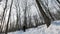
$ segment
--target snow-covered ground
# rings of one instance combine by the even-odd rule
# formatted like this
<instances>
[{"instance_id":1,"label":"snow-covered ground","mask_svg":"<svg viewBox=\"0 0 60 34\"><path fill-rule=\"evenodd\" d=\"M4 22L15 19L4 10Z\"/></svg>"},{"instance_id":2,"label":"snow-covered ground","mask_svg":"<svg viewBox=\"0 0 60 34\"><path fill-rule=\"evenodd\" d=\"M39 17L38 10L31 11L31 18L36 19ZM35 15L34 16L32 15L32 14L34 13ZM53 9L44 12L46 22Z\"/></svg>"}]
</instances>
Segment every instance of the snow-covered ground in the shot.
<instances>
[{"instance_id":1,"label":"snow-covered ground","mask_svg":"<svg viewBox=\"0 0 60 34\"><path fill-rule=\"evenodd\" d=\"M55 21L50 23L52 24L47 28L46 25L42 25L37 27L38 28L31 28L26 30L26 32L23 32L22 30L14 32L7 33L10 34L60 34L60 21Z\"/></svg>"}]
</instances>

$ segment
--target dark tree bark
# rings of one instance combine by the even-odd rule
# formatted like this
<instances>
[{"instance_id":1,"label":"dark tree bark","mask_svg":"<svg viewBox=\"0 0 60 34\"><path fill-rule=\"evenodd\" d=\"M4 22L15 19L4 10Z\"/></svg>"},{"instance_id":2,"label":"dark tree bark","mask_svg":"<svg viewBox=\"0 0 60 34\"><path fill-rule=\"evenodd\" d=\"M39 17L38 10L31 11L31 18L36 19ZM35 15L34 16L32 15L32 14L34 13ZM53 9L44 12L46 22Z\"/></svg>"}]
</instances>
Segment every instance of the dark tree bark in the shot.
<instances>
[{"instance_id":1,"label":"dark tree bark","mask_svg":"<svg viewBox=\"0 0 60 34\"><path fill-rule=\"evenodd\" d=\"M41 5L38 0L36 0L36 2L42 15L44 18L45 24L46 22L46 24L48 28L51 23L51 19L46 15L41 6Z\"/></svg>"},{"instance_id":2,"label":"dark tree bark","mask_svg":"<svg viewBox=\"0 0 60 34\"><path fill-rule=\"evenodd\" d=\"M45 1L47 1L46 6L47 4L47 7L45 6L41 0L40 0L41 6L42 4L46 12L45 13L48 13L51 18L52 22L53 21L55 20L49 9L48 5L49 1L47 0ZM46 15L47 15L48 14L46 14Z\"/></svg>"},{"instance_id":3,"label":"dark tree bark","mask_svg":"<svg viewBox=\"0 0 60 34\"><path fill-rule=\"evenodd\" d=\"M5 6L2 17L1 24L3 20L4 19L5 11L7 7L7 4L8 0L6 0Z\"/></svg>"},{"instance_id":4,"label":"dark tree bark","mask_svg":"<svg viewBox=\"0 0 60 34\"><path fill-rule=\"evenodd\" d=\"M13 0L11 2L11 4L9 14L7 23L6 28L5 34L7 34L8 30L9 18L10 20L11 12L12 8Z\"/></svg>"},{"instance_id":5,"label":"dark tree bark","mask_svg":"<svg viewBox=\"0 0 60 34\"><path fill-rule=\"evenodd\" d=\"M59 4L60 2L59 0L58 0L57 1Z\"/></svg>"},{"instance_id":6,"label":"dark tree bark","mask_svg":"<svg viewBox=\"0 0 60 34\"><path fill-rule=\"evenodd\" d=\"M4 20L5 16L4 18L6 7L7 9L7 4L8 0L6 0L5 6L2 17L1 21L1 25L3 24ZM2 31L2 26L1 27L1 33ZM3 0L1 0L1 1L2 1Z\"/></svg>"},{"instance_id":7,"label":"dark tree bark","mask_svg":"<svg viewBox=\"0 0 60 34\"><path fill-rule=\"evenodd\" d=\"M53 16L49 10L49 8L47 9L49 14L50 15L52 20L54 21L55 20ZM49 2L48 1L48 0L47 1L47 7Z\"/></svg>"}]
</instances>

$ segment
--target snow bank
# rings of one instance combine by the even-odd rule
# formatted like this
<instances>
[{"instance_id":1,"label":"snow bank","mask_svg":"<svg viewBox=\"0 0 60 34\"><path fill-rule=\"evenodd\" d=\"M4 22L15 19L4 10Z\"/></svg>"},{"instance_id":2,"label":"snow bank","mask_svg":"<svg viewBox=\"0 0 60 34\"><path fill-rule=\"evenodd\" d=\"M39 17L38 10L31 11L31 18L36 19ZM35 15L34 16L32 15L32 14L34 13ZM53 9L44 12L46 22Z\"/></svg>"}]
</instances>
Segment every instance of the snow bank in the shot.
<instances>
[{"instance_id":1,"label":"snow bank","mask_svg":"<svg viewBox=\"0 0 60 34\"><path fill-rule=\"evenodd\" d=\"M51 23L50 27L47 28L46 25L42 25L37 27L38 28L31 28L26 30L26 32L21 31L23 30L19 31L7 33L10 34L60 34L60 24L59 26L60 22L60 21L55 21Z\"/></svg>"}]
</instances>

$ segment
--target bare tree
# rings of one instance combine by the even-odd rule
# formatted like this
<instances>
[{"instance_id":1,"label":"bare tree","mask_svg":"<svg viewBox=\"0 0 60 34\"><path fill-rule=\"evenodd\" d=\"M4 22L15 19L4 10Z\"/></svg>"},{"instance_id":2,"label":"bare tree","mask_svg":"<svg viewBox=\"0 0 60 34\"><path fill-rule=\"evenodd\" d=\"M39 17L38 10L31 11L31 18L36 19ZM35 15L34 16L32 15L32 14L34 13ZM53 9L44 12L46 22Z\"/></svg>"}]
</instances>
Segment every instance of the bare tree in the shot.
<instances>
[{"instance_id":1,"label":"bare tree","mask_svg":"<svg viewBox=\"0 0 60 34\"><path fill-rule=\"evenodd\" d=\"M18 22L19 26L18 24L19 30L21 27L21 23L20 12L20 8L19 1L17 0L19 10L18 11Z\"/></svg>"},{"instance_id":2,"label":"bare tree","mask_svg":"<svg viewBox=\"0 0 60 34\"><path fill-rule=\"evenodd\" d=\"M6 0L5 6L2 17L1 22L1 24L2 25L4 20L5 16L3 15L5 15L5 11L7 7L7 4L8 0ZM2 26L1 25L1 32L2 32ZM3 0L0 0L1 1Z\"/></svg>"},{"instance_id":3,"label":"bare tree","mask_svg":"<svg viewBox=\"0 0 60 34\"><path fill-rule=\"evenodd\" d=\"M24 16L24 22L23 29L25 33L25 29L27 28L27 19L26 15L27 7L27 0L26 1L25 7Z\"/></svg>"},{"instance_id":4,"label":"bare tree","mask_svg":"<svg viewBox=\"0 0 60 34\"><path fill-rule=\"evenodd\" d=\"M36 2L42 15L44 18L45 24L46 22L46 24L48 28L51 23L51 19L46 15L41 6L41 5L38 0L36 0Z\"/></svg>"},{"instance_id":5,"label":"bare tree","mask_svg":"<svg viewBox=\"0 0 60 34\"><path fill-rule=\"evenodd\" d=\"M49 3L48 0L47 1L47 8L48 6L47 11L48 12L50 16L53 21L55 20L51 13L49 9L48 4Z\"/></svg>"},{"instance_id":6,"label":"bare tree","mask_svg":"<svg viewBox=\"0 0 60 34\"><path fill-rule=\"evenodd\" d=\"M41 13L44 18L45 23L47 26L48 28L51 23L51 19L47 16L42 7L38 0L36 0L36 2ZM19 29L19 26L21 28L21 22L20 18L21 20L20 15L20 8L18 0L17 1L17 6L15 3L16 9L16 15L17 19L16 24L17 29ZM25 33L25 29L27 28L27 19L26 15L27 11L27 0L26 1L24 14L24 22L23 29ZM11 0L11 4L9 14L7 23L6 28L5 34L7 34L9 21L11 14L12 7L13 1L14 0ZM31 15L28 15L29 19L29 28L35 27L32 23L31 20L32 20ZM41 25L40 24L44 24L42 23L39 24L38 21L37 16L37 15L35 15L33 16L35 21L36 26L37 28L38 24ZM2 21L4 20L5 16L4 16L6 8L7 8L7 0L6 1L6 6L5 6L2 18ZM54 19L51 14L52 13L48 12L52 19L54 20ZM20 22L20 25L17 24L19 24ZM48 11L49 11L49 10L48 9ZM40 15L39 14L39 16L40 16ZM1 22L1 23L2 23L3 22Z\"/></svg>"},{"instance_id":7,"label":"bare tree","mask_svg":"<svg viewBox=\"0 0 60 34\"><path fill-rule=\"evenodd\" d=\"M31 18L31 14L29 17L29 28L33 27L33 25L31 21L32 19Z\"/></svg>"},{"instance_id":8,"label":"bare tree","mask_svg":"<svg viewBox=\"0 0 60 34\"><path fill-rule=\"evenodd\" d=\"M60 3L60 0L57 0L58 3Z\"/></svg>"},{"instance_id":9,"label":"bare tree","mask_svg":"<svg viewBox=\"0 0 60 34\"><path fill-rule=\"evenodd\" d=\"M55 19L54 18L53 15L51 13L48 6L49 1L48 0L46 0L47 2L45 2L46 6L43 4L43 2L40 0L40 3L43 7L44 8L46 14L47 13L49 16L48 17L51 17L51 20L53 20L54 21ZM47 7L46 7L47 6Z\"/></svg>"},{"instance_id":10,"label":"bare tree","mask_svg":"<svg viewBox=\"0 0 60 34\"><path fill-rule=\"evenodd\" d=\"M11 0L11 4L9 14L7 23L6 28L5 34L7 34L8 30L9 18L10 20L11 12L12 8L13 0Z\"/></svg>"},{"instance_id":11,"label":"bare tree","mask_svg":"<svg viewBox=\"0 0 60 34\"><path fill-rule=\"evenodd\" d=\"M19 29L21 28L21 23L20 12L20 8L18 0L17 1L17 6L15 3L16 9L17 16L16 14L17 18L16 24L18 30Z\"/></svg>"},{"instance_id":12,"label":"bare tree","mask_svg":"<svg viewBox=\"0 0 60 34\"><path fill-rule=\"evenodd\" d=\"M6 0L5 6L2 17L1 23L2 23L4 19L5 11L7 7L7 4L8 0Z\"/></svg>"},{"instance_id":13,"label":"bare tree","mask_svg":"<svg viewBox=\"0 0 60 34\"><path fill-rule=\"evenodd\" d=\"M18 9L17 5L15 3L16 9L16 18L17 16L16 24L16 28L18 28L18 22L19 20ZM17 3L18 3L18 2L17 1Z\"/></svg>"},{"instance_id":14,"label":"bare tree","mask_svg":"<svg viewBox=\"0 0 60 34\"><path fill-rule=\"evenodd\" d=\"M20 29L21 27L21 19L20 14L21 16L20 12L21 14L20 10L20 6L18 1L19 12L19 22L18 22Z\"/></svg>"},{"instance_id":15,"label":"bare tree","mask_svg":"<svg viewBox=\"0 0 60 34\"><path fill-rule=\"evenodd\" d=\"M38 22L37 15L35 15L33 16L35 21L36 27L38 26Z\"/></svg>"}]
</instances>

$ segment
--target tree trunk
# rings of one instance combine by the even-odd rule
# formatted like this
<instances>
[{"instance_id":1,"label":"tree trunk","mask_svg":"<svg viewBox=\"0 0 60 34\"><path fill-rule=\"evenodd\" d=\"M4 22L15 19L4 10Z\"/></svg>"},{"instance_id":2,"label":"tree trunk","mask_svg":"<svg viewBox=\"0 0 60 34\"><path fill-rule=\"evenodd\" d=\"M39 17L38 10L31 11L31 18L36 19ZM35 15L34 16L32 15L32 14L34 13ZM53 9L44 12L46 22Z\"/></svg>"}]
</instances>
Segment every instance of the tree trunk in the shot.
<instances>
[{"instance_id":1,"label":"tree trunk","mask_svg":"<svg viewBox=\"0 0 60 34\"><path fill-rule=\"evenodd\" d=\"M45 24L46 22L46 24L48 28L51 23L51 19L46 15L41 6L41 5L38 0L36 0L36 2L42 15L44 18Z\"/></svg>"},{"instance_id":2,"label":"tree trunk","mask_svg":"<svg viewBox=\"0 0 60 34\"><path fill-rule=\"evenodd\" d=\"M13 0L11 2L11 4L9 14L7 23L6 28L5 34L7 34L8 30L9 18L10 20L11 12L12 8Z\"/></svg>"}]
</instances>

